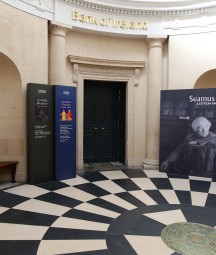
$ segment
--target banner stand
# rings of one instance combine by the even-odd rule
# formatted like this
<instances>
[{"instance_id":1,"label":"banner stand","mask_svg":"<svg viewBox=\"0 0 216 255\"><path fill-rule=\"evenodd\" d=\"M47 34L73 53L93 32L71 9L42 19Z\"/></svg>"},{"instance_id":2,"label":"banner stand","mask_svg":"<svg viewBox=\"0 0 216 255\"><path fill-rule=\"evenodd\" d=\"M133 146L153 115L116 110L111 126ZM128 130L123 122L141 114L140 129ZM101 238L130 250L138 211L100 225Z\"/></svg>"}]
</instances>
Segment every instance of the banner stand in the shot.
<instances>
[{"instance_id":1,"label":"banner stand","mask_svg":"<svg viewBox=\"0 0 216 255\"><path fill-rule=\"evenodd\" d=\"M55 88L55 172L56 180L62 180L76 177L76 88L74 87L56 85Z\"/></svg>"},{"instance_id":2,"label":"banner stand","mask_svg":"<svg viewBox=\"0 0 216 255\"><path fill-rule=\"evenodd\" d=\"M215 178L216 176L216 89L211 88L207 89L198 89L176 90L167 90L161 91L161 104L160 127L160 171L170 173Z\"/></svg>"},{"instance_id":3,"label":"banner stand","mask_svg":"<svg viewBox=\"0 0 216 255\"><path fill-rule=\"evenodd\" d=\"M28 83L27 86L27 160L28 178L28 182L31 184L53 181L54 179L54 113L54 97L53 90L52 86L42 84L38 84Z\"/></svg>"}]
</instances>

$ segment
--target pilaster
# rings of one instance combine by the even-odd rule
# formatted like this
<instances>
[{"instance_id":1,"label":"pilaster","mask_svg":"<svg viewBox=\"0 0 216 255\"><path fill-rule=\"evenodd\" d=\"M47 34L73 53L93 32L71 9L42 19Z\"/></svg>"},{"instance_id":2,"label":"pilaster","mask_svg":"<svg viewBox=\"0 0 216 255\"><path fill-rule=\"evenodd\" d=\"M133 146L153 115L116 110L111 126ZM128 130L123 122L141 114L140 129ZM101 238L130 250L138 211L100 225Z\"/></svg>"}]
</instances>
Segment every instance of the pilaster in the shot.
<instances>
[{"instance_id":1,"label":"pilaster","mask_svg":"<svg viewBox=\"0 0 216 255\"><path fill-rule=\"evenodd\" d=\"M147 94L148 92L147 109L147 131L146 138L147 136L146 142L147 140L146 147L146 155L144 161L144 169L158 169L159 161L159 140L160 118L160 92L162 88L162 81L163 67L162 63L163 49L162 51L163 44L166 39L166 36L162 36L152 37L150 36L146 38L149 45L149 52L148 75L148 87Z\"/></svg>"},{"instance_id":2,"label":"pilaster","mask_svg":"<svg viewBox=\"0 0 216 255\"><path fill-rule=\"evenodd\" d=\"M65 40L66 34L73 28L62 24L54 22L51 22L49 28L49 41L50 45L49 50L49 84L54 85L54 84L59 85L65 85L65 70L66 66L65 45Z\"/></svg>"}]
</instances>

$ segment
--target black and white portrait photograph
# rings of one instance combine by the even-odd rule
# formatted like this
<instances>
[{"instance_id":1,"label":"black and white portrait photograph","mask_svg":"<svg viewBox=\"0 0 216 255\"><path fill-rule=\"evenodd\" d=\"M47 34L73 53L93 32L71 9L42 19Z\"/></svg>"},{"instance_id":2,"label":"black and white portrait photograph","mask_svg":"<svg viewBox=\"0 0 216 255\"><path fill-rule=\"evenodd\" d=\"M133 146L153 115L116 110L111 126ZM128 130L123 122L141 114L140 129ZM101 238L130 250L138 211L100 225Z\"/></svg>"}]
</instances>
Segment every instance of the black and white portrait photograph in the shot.
<instances>
[{"instance_id":1,"label":"black and white portrait photograph","mask_svg":"<svg viewBox=\"0 0 216 255\"><path fill-rule=\"evenodd\" d=\"M191 89L187 90L165 90L161 92L161 104L160 127L160 171L170 173L207 177L216 177L216 89Z\"/></svg>"}]
</instances>

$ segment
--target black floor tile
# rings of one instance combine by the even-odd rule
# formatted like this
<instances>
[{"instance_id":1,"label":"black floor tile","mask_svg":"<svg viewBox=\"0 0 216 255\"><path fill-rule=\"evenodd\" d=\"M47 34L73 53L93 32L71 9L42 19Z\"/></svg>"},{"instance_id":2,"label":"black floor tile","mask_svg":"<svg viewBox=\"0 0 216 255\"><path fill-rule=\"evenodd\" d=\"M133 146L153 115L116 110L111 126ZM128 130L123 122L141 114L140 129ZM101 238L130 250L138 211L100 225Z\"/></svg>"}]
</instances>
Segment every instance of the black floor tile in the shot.
<instances>
[{"instance_id":1,"label":"black floor tile","mask_svg":"<svg viewBox=\"0 0 216 255\"><path fill-rule=\"evenodd\" d=\"M150 178L150 179L155 186L159 189L168 189L172 190L173 189L171 184L168 178Z\"/></svg>"},{"instance_id":2,"label":"black floor tile","mask_svg":"<svg viewBox=\"0 0 216 255\"><path fill-rule=\"evenodd\" d=\"M185 217L188 222L192 222L206 225L214 227L216 226L216 209L212 208L195 206L190 206L186 205L181 209Z\"/></svg>"},{"instance_id":3,"label":"black floor tile","mask_svg":"<svg viewBox=\"0 0 216 255\"><path fill-rule=\"evenodd\" d=\"M121 215L111 223L110 227L109 227L107 232L108 234L117 235L131 235L152 236L160 236L161 231L165 226L165 225L145 215L147 213L152 213L164 211L171 210L178 208L179 207L174 206L166 205L168 206L162 205L164 206L143 206L139 208L129 211Z\"/></svg>"},{"instance_id":4,"label":"black floor tile","mask_svg":"<svg viewBox=\"0 0 216 255\"><path fill-rule=\"evenodd\" d=\"M122 235L126 234L131 233L130 230L139 219L141 214L143 213L145 205L143 207L135 209L131 211L128 211L123 214L119 216L112 222L107 231L108 234L117 235ZM148 209L147 206L146 208Z\"/></svg>"},{"instance_id":5,"label":"black floor tile","mask_svg":"<svg viewBox=\"0 0 216 255\"><path fill-rule=\"evenodd\" d=\"M73 229L59 228L51 227L46 233L43 238L43 240L87 240L92 239L90 240L101 239L105 239L106 233L105 231L97 231L87 230Z\"/></svg>"},{"instance_id":6,"label":"black floor tile","mask_svg":"<svg viewBox=\"0 0 216 255\"><path fill-rule=\"evenodd\" d=\"M13 209L11 209L1 214L0 215L0 222L5 223L21 224L30 225L45 226L49 226L59 217L50 215L39 213L37 213L19 210Z\"/></svg>"},{"instance_id":7,"label":"black floor tile","mask_svg":"<svg viewBox=\"0 0 216 255\"><path fill-rule=\"evenodd\" d=\"M144 215L143 215L139 217L139 218L135 223L130 229L128 234L134 235L149 236L160 236L160 234L162 230L165 226L165 225Z\"/></svg>"},{"instance_id":8,"label":"black floor tile","mask_svg":"<svg viewBox=\"0 0 216 255\"><path fill-rule=\"evenodd\" d=\"M106 239L107 243L107 246L109 251L111 255L137 255L137 254L131 246L123 235L114 235L108 234Z\"/></svg>"},{"instance_id":9,"label":"black floor tile","mask_svg":"<svg viewBox=\"0 0 216 255\"><path fill-rule=\"evenodd\" d=\"M179 190L175 191L175 192L181 204L187 204L191 205L192 204L191 195L190 191L180 191Z\"/></svg>"},{"instance_id":10,"label":"black floor tile","mask_svg":"<svg viewBox=\"0 0 216 255\"><path fill-rule=\"evenodd\" d=\"M190 180L190 185L191 191L202 192L208 193L211 183L211 182L206 181Z\"/></svg>"},{"instance_id":11,"label":"black floor tile","mask_svg":"<svg viewBox=\"0 0 216 255\"><path fill-rule=\"evenodd\" d=\"M214 194L208 194L208 195L205 206L208 207L212 208L216 208L216 195Z\"/></svg>"},{"instance_id":12,"label":"black floor tile","mask_svg":"<svg viewBox=\"0 0 216 255\"><path fill-rule=\"evenodd\" d=\"M108 178L104 176L104 175L97 171L93 171L95 172L86 172L82 174L80 174L78 175L85 179L91 182L99 181L108 180Z\"/></svg>"},{"instance_id":13,"label":"black floor tile","mask_svg":"<svg viewBox=\"0 0 216 255\"><path fill-rule=\"evenodd\" d=\"M140 169L139 169L125 169L121 171L123 172L130 178L144 178L148 176L144 173L144 171Z\"/></svg>"},{"instance_id":14,"label":"black floor tile","mask_svg":"<svg viewBox=\"0 0 216 255\"><path fill-rule=\"evenodd\" d=\"M3 255L35 255L37 254L37 250L40 243L40 241L33 241L24 240L20 241L0 241L0 254Z\"/></svg>"},{"instance_id":15,"label":"black floor tile","mask_svg":"<svg viewBox=\"0 0 216 255\"><path fill-rule=\"evenodd\" d=\"M22 196L16 195L2 191L0 191L0 206L7 207L11 208L19 204L28 200L30 199Z\"/></svg>"},{"instance_id":16,"label":"black floor tile","mask_svg":"<svg viewBox=\"0 0 216 255\"><path fill-rule=\"evenodd\" d=\"M63 195L52 192L45 194L40 196L36 198L38 200L47 202L51 203L68 207L72 208L84 202L68 197L64 196Z\"/></svg>"},{"instance_id":17,"label":"black floor tile","mask_svg":"<svg viewBox=\"0 0 216 255\"><path fill-rule=\"evenodd\" d=\"M97 197L106 196L104 195L108 195L111 194L107 191L97 186L92 183L89 183L85 184L81 184L76 186L76 188L77 188L93 195Z\"/></svg>"},{"instance_id":18,"label":"black floor tile","mask_svg":"<svg viewBox=\"0 0 216 255\"><path fill-rule=\"evenodd\" d=\"M114 180L112 181L121 187L125 190L127 191L140 190L140 188L130 179L116 179L118 180Z\"/></svg>"},{"instance_id":19,"label":"black floor tile","mask_svg":"<svg viewBox=\"0 0 216 255\"><path fill-rule=\"evenodd\" d=\"M81 252L73 253L69 253L63 255L109 255L111 254L107 251L109 250L98 250L94 251ZM59 253L58 255L60 255Z\"/></svg>"},{"instance_id":20,"label":"black floor tile","mask_svg":"<svg viewBox=\"0 0 216 255\"><path fill-rule=\"evenodd\" d=\"M151 197L157 204L168 204L167 200L166 200L158 190L145 190L145 193Z\"/></svg>"},{"instance_id":21,"label":"black floor tile","mask_svg":"<svg viewBox=\"0 0 216 255\"><path fill-rule=\"evenodd\" d=\"M90 204L98 206L108 210L113 211L119 213L123 213L128 210L112 203L102 199L103 198L96 198L98 199L94 199L88 202Z\"/></svg>"},{"instance_id":22,"label":"black floor tile","mask_svg":"<svg viewBox=\"0 0 216 255\"><path fill-rule=\"evenodd\" d=\"M185 175L181 175L177 174L167 173L168 178L172 178L181 179L189 179L189 176Z\"/></svg>"},{"instance_id":23,"label":"black floor tile","mask_svg":"<svg viewBox=\"0 0 216 255\"><path fill-rule=\"evenodd\" d=\"M58 181L55 182L49 182L35 185L35 186L39 186L38 187L52 191L53 191L63 188L70 186L62 182Z\"/></svg>"},{"instance_id":24,"label":"black floor tile","mask_svg":"<svg viewBox=\"0 0 216 255\"><path fill-rule=\"evenodd\" d=\"M75 209L71 209L71 210L67 212L63 215L62 216L70 218L72 218L84 220L90 221L103 223L110 224L114 219L109 217L92 213L79 210Z\"/></svg>"},{"instance_id":25,"label":"black floor tile","mask_svg":"<svg viewBox=\"0 0 216 255\"><path fill-rule=\"evenodd\" d=\"M137 207L143 206L143 202L138 199L129 193L127 192L122 192L124 193L119 193L115 195L117 196L133 205Z\"/></svg>"}]
</instances>

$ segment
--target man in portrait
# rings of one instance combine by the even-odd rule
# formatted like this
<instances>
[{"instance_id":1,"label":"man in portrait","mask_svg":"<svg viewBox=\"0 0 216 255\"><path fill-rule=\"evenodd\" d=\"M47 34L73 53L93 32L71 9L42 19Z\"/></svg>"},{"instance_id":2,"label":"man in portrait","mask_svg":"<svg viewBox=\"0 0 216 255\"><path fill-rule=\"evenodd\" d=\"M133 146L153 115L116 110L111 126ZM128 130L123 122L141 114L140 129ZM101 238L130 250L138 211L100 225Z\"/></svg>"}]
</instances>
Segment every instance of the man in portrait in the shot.
<instances>
[{"instance_id":1,"label":"man in portrait","mask_svg":"<svg viewBox=\"0 0 216 255\"><path fill-rule=\"evenodd\" d=\"M211 123L209 120L204 117L199 117L194 119L191 125L193 132L187 135L183 143L178 146L167 158L166 160L161 163L160 168L161 171L171 172L203 176L211 177L215 175L216 171L214 164L214 160L216 152L216 135L210 131Z\"/></svg>"}]
</instances>

